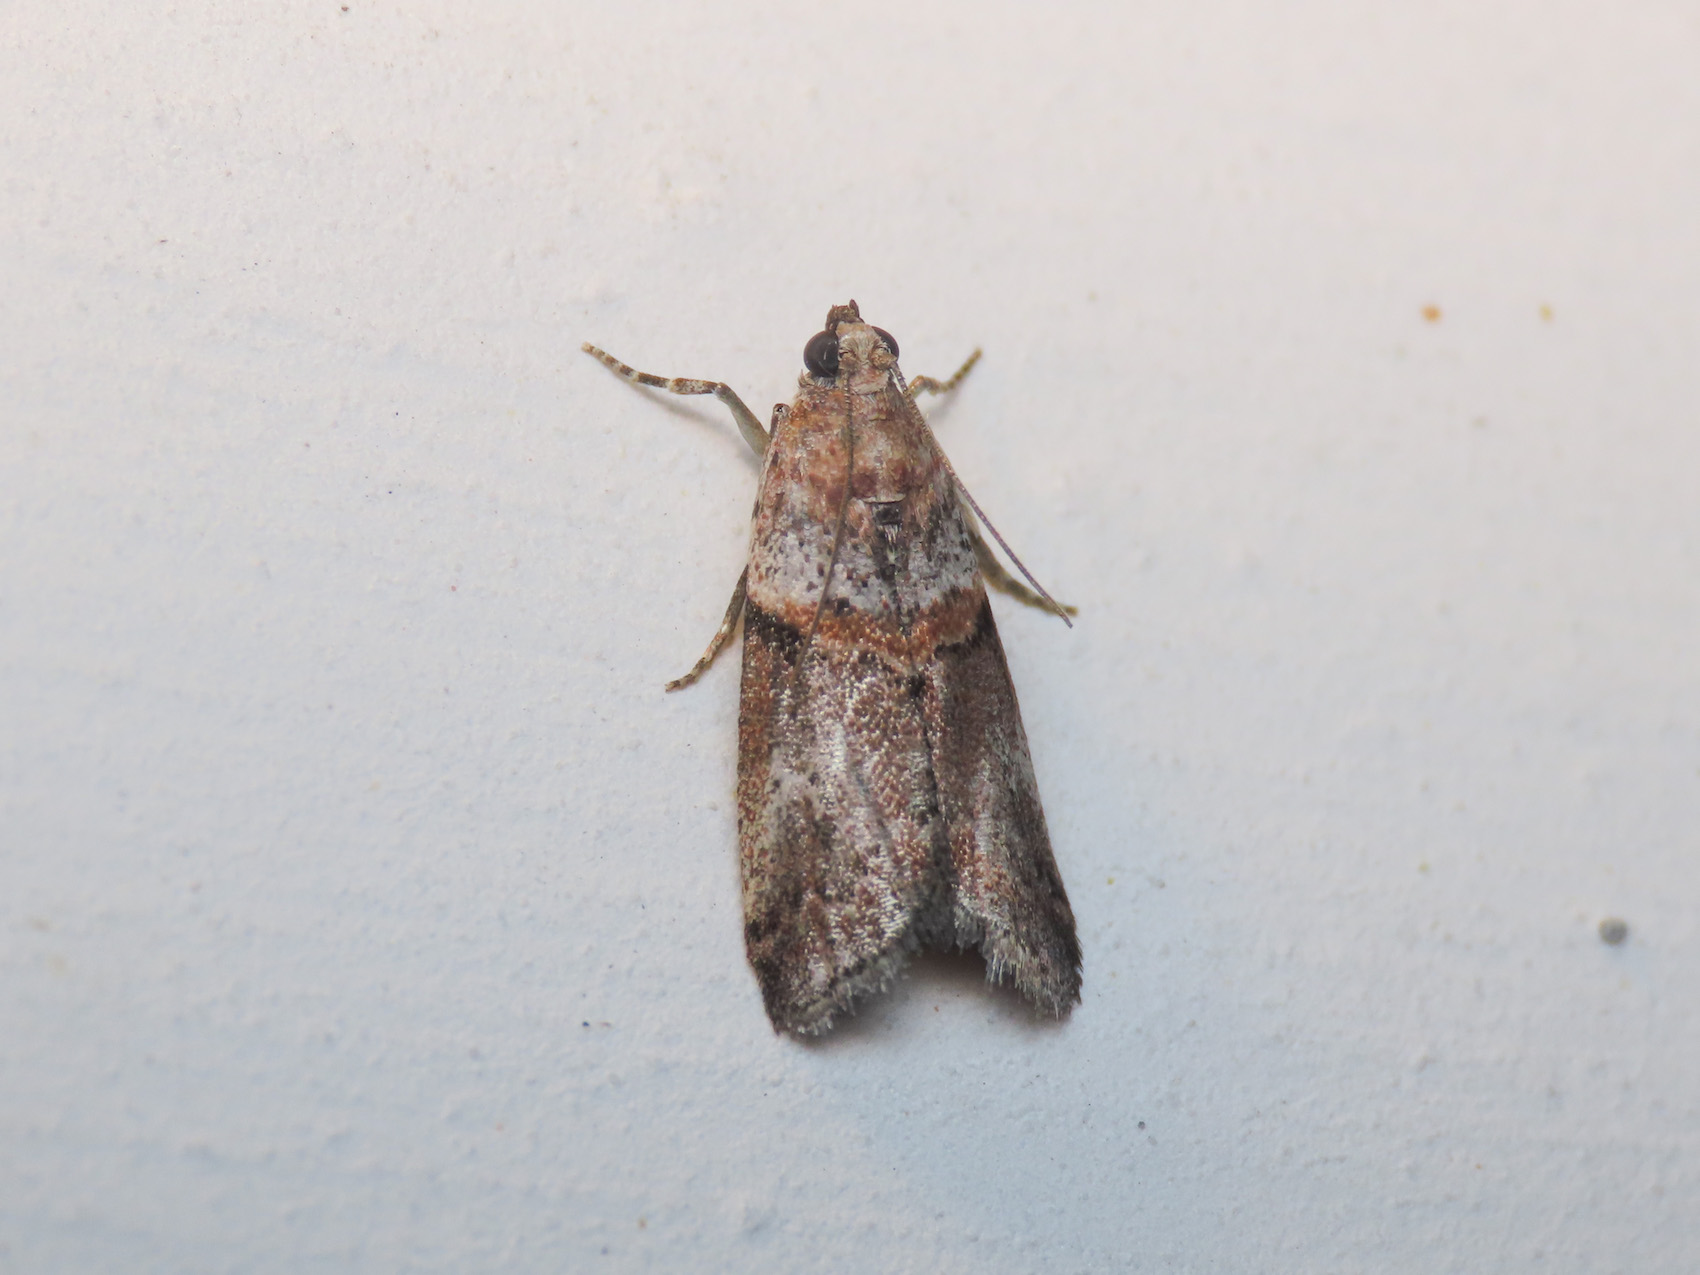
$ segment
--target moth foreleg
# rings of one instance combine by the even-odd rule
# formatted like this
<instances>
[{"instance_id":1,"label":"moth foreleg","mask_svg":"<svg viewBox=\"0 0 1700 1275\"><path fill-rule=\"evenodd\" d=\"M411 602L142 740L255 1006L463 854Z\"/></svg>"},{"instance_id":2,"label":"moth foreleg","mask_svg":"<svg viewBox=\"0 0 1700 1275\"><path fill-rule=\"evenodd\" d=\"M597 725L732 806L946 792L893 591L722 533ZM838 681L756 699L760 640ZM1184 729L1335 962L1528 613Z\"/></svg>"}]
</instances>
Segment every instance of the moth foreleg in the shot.
<instances>
[{"instance_id":1,"label":"moth foreleg","mask_svg":"<svg viewBox=\"0 0 1700 1275\"><path fill-rule=\"evenodd\" d=\"M688 378L666 378L638 371L604 351L585 342L581 348L631 383L661 389L682 396L713 395L730 410L742 435L758 456L764 455L768 442L768 435L751 411L728 385L720 382Z\"/></svg>"},{"instance_id":2,"label":"moth foreleg","mask_svg":"<svg viewBox=\"0 0 1700 1275\"><path fill-rule=\"evenodd\" d=\"M721 625L712 639L705 653L688 673L666 684L665 689L670 692L690 685L704 673L727 643L736 629L746 599L747 567L740 575Z\"/></svg>"},{"instance_id":3,"label":"moth foreleg","mask_svg":"<svg viewBox=\"0 0 1700 1275\"><path fill-rule=\"evenodd\" d=\"M981 358L982 351L976 348L960 368L943 383L929 376L919 376L907 382L911 399L923 392L942 394L954 389L966 376Z\"/></svg>"}]
</instances>

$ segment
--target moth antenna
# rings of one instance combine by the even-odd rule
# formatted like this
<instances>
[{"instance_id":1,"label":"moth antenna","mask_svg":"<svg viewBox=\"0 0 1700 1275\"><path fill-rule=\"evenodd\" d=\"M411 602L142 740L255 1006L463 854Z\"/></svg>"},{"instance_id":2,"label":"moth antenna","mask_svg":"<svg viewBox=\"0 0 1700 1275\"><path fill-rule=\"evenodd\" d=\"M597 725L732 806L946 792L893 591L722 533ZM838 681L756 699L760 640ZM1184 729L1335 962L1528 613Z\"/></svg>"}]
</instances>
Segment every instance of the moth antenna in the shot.
<instances>
[{"instance_id":1,"label":"moth antenna","mask_svg":"<svg viewBox=\"0 0 1700 1275\"><path fill-rule=\"evenodd\" d=\"M940 446L937 453L957 489L1020 573L1069 628L1073 628L1069 610L1052 597L1028 570L983 511L956 473ZM942 386L931 384L917 386L939 392L954 387L979 360L981 353L977 348L961 369ZM916 390L912 390L895 364L891 373L903 395L914 405ZM925 382L931 378L920 378Z\"/></svg>"},{"instance_id":2,"label":"moth antenna","mask_svg":"<svg viewBox=\"0 0 1700 1275\"><path fill-rule=\"evenodd\" d=\"M847 399L843 434L846 454L844 493L837 519L832 547L818 605L808 630L804 635L796 664L792 672L791 679L793 690L799 678L811 644L823 616L847 525L847 516L851 498L854 469L853 444L854 439L852 409Z\"/></svg>"},{"instance_id":3,"label":"moth antenna","mask_svg":"<svg viewBox=\"0 0 1700 1275\"><path fill-rule=\"evenodd\" d=\"M1072 622L1066 608L1055 599L1036 579L1028 570L975 500L940 449L939 454L942 462L954 481L957 489L1009 559L1032 587L1049 605L1068 627L1072 628Z\"/></svg>"}]
</instances>

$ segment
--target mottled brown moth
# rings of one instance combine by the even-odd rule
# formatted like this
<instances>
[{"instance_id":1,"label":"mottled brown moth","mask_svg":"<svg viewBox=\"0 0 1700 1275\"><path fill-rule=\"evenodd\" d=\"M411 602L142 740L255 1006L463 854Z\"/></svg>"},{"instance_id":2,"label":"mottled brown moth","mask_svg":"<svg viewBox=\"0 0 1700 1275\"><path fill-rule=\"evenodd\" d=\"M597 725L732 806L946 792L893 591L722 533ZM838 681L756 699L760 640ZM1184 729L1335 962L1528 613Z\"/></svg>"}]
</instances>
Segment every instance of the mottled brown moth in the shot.
<instances>
[{"instance_id":1,"label":"mottled brown moth","mask_svg":"<svg viewBox=\"0 0 1700 1275\"><path fill-rule=\"evenodd\" d=\"M768 432L727 384L641 373L589 344L582 347L629 381L683 395L712 395L725 404L763 463L749 555L722 623L701 660L668 690L688 685L704 672L743 620L744 650L739 726L737 804L746 948L774 1028L805 1035L821 1033L863 994L886 988L916 948L978 948L993 982L1009 979L1036 1007L1061 1017L1079 1000L1081 955L1070 906L1052 852L1014 689L988 601L986 584L1067 618L1067 611L1035 582L988 521L985 525L1037 593L1009 576L979 534L978 507L954 473L915 402L918 392L947 393L969 372L979 351L951 378L903 380L892 336L863 322L854 301L830 309L824 329L806 343L797 399L774 407Z\"/></svg>"}]
</instances>

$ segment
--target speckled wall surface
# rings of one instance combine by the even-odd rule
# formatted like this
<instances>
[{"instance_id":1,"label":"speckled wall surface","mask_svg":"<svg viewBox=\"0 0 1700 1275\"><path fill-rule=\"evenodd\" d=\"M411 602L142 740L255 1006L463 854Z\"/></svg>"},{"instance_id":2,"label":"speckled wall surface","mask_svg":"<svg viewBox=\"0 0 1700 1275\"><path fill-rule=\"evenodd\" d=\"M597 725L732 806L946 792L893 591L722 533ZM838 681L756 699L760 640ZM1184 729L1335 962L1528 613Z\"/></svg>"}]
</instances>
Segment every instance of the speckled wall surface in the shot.
<instances>
[{"instance_id":1,"label":"speckled wall surface","mask_svg":"<svg viewBox=\"0 0 1700 1275\"><path fill-rule=\"evenodd\" d=\"M1685 1271L1700 1248L1700 656L1700 76L1700 26L1688 4L987 6L103 5L11 5L0 79L0 1271ZM736 656L683 695L661 693L707 643L739 570L756 468L719 407L637 394L577 351L588 339L651 371L728 379L758 411L786 397L828 304L849 299L901 340L906 371L944 374L979 344L986 360L934 422L960 473L1042 581L1082 609L1075 631L1005 604L998 614L1086 956L1085 1001L1066 1024L1038 1022L967 959L934 958L821 1045L774 1037L741 954L732 805Z\"/></svg>"}]
</instances>

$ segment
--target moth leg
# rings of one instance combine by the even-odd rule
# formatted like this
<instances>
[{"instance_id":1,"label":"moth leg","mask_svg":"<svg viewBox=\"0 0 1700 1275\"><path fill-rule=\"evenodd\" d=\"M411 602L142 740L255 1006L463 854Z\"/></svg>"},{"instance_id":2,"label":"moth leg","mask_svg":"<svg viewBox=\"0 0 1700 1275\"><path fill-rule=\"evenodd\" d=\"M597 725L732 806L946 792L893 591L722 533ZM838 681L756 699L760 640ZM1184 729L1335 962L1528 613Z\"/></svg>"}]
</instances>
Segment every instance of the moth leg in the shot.
<instances>
[{"instance_id":1,"label":"moth leg","mask_svg":"<svg viewBox=\"0 0 1700 1275\"><path fill-rule=\"evenodd\" d=\"M919 376L907 382L911 399L923 392L942 394L954 389L966 376L983 355L981 349L976 348L958 370L943 383L929 376Z\"/></svg>"},{"instance_id":2,"label":"moth leg","mask_svg":"<svg viewBox=\"0 0 1700 1275\"><path fill-rule=\"evenodd\" d=\"M1078 615L1078 607L1066 604L1053 604L1010 574L995 555L981 534L979 528L970 521L969 530L978 566L987 585L1033 608L1055 615L1057 606L1069 616Z\"/></svg>"},{"instance_id":3,"label":"moth leg","mask_svg":"<svg viewBox=\"0 0 1700 1275\"><path fill-rule=\"evenodd\" d=\"M736 629L744 607L746 595L747 567L740 575L721 625L712 639L705 653L688 673L666 684L665 689L670 692L689 686L705 672L730 639Z\"/></svg>"},{"instance_id":4,"label":"moth leg","mask_svg":"<svg viewBox=\"0 0 1700 1275\"><path fill-rule=\"evenodd\" d=\"M755 416L730 387L720 382L687 378L665 378L638 371L591 344L585 343L580 347L626 380L636 384L658 388L682 396L713 395L731 411L741 434L758 456L764 455L768 443L768 436Z\"/></svg>"}]
</instances>

